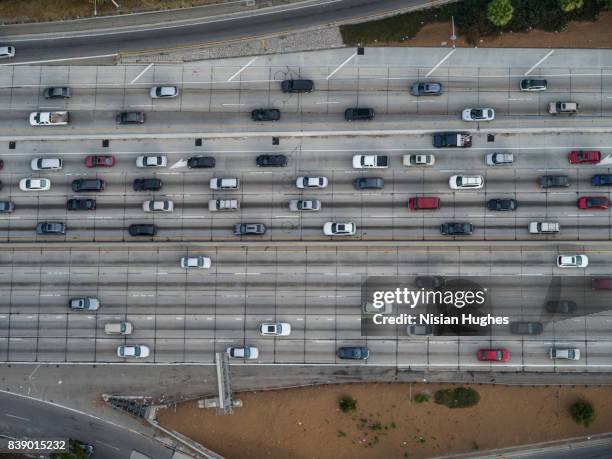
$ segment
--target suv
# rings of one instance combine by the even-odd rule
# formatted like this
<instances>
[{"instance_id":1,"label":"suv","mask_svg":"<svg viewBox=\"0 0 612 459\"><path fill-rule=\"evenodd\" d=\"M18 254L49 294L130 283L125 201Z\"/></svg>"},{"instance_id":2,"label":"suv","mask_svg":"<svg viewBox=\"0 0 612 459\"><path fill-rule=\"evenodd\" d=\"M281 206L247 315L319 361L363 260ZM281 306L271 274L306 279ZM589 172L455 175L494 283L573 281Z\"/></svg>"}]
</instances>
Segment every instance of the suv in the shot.
<instances>
[{"instance_id":1,"label":"suv","mask_svg":"<svg viewBox=\"0 0 612 459\"><path fill-rule=\"evenodd\" d=\"M507 165L513 164L514 160L514 156L513 153L504 153L497 152L493 153L486 154L485 160L485 164L490 166Z\"/></svg>"},{"instance_id":2,"label":"suv","mask_svg":"<svg viewBox=\"0 0 612 459\"><path fill-rule=\"evenodd\" d=\"M35 158L31 160L31 169L36 171L39 170L61 170L63 167L63 160L60 158Z\"/></svg>"},{"instance_id":3,"label":"suv","mask_svg":"<svg viewBox=\"0 0 612 459\"><path fill-rule=\"evenodd\" d=\"M411 85L410 90L410 94L414 96L437 96L442 94L442 84L435 82L416 82Z\"/></svg>"},{"instance_id":4,"label":"suv","mask_svg":"<svg viewBox=\"0 0 612 459\"><path fill-rule=\"evenodd\" d=\"M364 189L384 189L384 180L379 177L362 177L354 180L353 183L354 188L359 190Z\"/></svg>"},{"instance_id":5,"label":"suv","mask_svg":"<svg viewBox=\"0 0 612 459\"><path fill-rule=\"evenodd\" d=\"M547 80L543 79L522 79L519 86L521 91L543 91L547 89Z\"/></svg>"},{"instance_id":6,"label":"suv","mask_svg":"<svg viewBox=\"0 0 612 459\"><path fill-rule=\"evenodd\" d=\"M46 99L66 99L71 97L71 91L69 87L49 87L44 90L43 94Z\"/></svg>"},{"instance_id":7,"label":"suv","mask_svg":"<svg viewBox=\"0 0 612 459\"><path fill-rule=\"evenodd\" d=\"M133 187L134 191L157 191L161 189L163 184L161 180L156 178L152 178L146 179L141 178L139 179L135 179L133 183Z\"/></svg>"},{"instance_id":8,"label":"suv","mask_svg":"<svg viewBox=\"0 0 612 459\"><path fill-rule=\"evenodd\" d=\"M545 306L545 310L549 313L567 314L571 314L577 312L577 305L575 301L569 300L559 300L557 301L548 301Z\"/></svg>"},{"instance_id":9,"label":"suv","mask_svg":"<svg viewBox=\"0 0 612 459\"><path fill-rule=\"evenodd\" d=\"M408 207L413 210L434 210L440 208L440 199L437 197L410 197L408 203Z\"/></svg>"},{"instance_id":10,"label":"suv","mask_svg":"<svg viewBox=\"0 0 612 459\"><path fill-rule=\"evenodd\" d=\"M96 199L87 198L85 199L73 198L68 200L67 201L67 210L71 211L84 210L96 210Z\"/></svg>"},{"instance_id":11,"label":"suv","mask_svg":"<svg viewBox=\"0 0 612 459\"><path fill-rule=\"evenodd\" d=\"M591 288L595 290L612 290L612 278L608 277L609 278L596 278L592 279L591 284Z\"/></svg>"},{"instance_id":12,"label":"suv","mask_svg":"<svg viewBox=\"0 0 612 459\"><path fill-rule=\"evenodd\" d=\"M251 112L251 119L254 121L278 121L281 116L280 110L276 109L256 109Z\"/></svg>"},{"instance_id":13,"label":"suv","mask_svg":"<svg viewBox=\"0 0 612 459\"><path fill-rule=\"evenodd\" d=\"M548 106L548 113L553 115L560 114L565 114L570 115L578 113L579 108L579 104L575 102L550 102Z\"/></svg>"},{"instance_id":14,"label":"suv","mask_svg":"<svg viewBox=\"0 0 612 459\"><path fill-rule=\"evenodd\" d=\"M157 234L158 230L157 226L153 224L133 224L129 226L128 231L131 236L154 236Z\"/></svg>"},{"instance_id":15,"label":"suv","mask_svg":"<svg viewBox=\"0 0 612 459\"><path fill-rule=\"evenodd\" d=\"M284 155L271 155L265 154L263 155L259 155L256 159L256 165L259 167L287 167L288 158Z\"/></svg>"},{"instance_id":16,"label":"suv","mask_svg":"<svg viewBox=\"0 0 612 459\"><path fill-rule=\"evenodd\" d=\"M487 202L487 206L488 210L495 211L515 211L518 207L518 201L515 199L503 199L497 198L495 199L491 199Z\"/></svg>"},{"instance_id":17,"label":"suv","mask_svg":"<svg viewBox=\"0 0 612 459\"><path fill-rule=\"evenodd\" d=\"M482 188L484 184L484 180L482 176L470 176L456 175L450 177L449 181L449 185L451 189L478 189Z\"/></svg>"},{"instance_id":18,"label":"suv","mask_svg":"<svg viewBox=\"0 0 612 459\"><path fill-rule=\"evenodd\" d=\"M448 235L452 236L459 235L471 235L473 232L473 226L471 223L463 222L448 222L440 225L440 231L442 235Z\"/></svg>"},{"instance_id":19,"label":"suv","mask_svg":"<svg viewBox=\"0 0 612 459\"><path fill-rule=\"evenodd\" d=\"M373 119L375 114L374 109L370 108L350 108L345 110L344 116L346 121L369 120Z\"/></svg>"},{"instance_id":20,"label":"suv","mask_svg":"<svg viewBox=\"0 0 612 459\"><path fill-rule=\"evenodd\" d=\"M192 157L188 159L187 164L188 168L214 168L216 164L216 161L214 157L199 156L197 157Z\"/></svg>"},{"instance_id":21,"label":"suv","mask_svg":"<svg viewBox=\"0 0 612 459\"><path fill-rule=\"evenodd\" d=\"M75 192L99 192L104 190L104 181L100 179L77 179L72 182L72 190Z\"/></svg>"},{"instance_id":22,"label":"suv","mask_svg":"<svg viewBox=\"0 0 612 459\"><path fill-rule=\"evenodd\" d=\"M121 112L116 115L116 122L119 124L143 124L145 121L145 113L137 111L130 111L128 112Z\"/></svg>"},{"instance_id":23,"label":"suv","mask_svg":"<svg viewBox=\"0 0 612 459\"><path fill-rule=\"evenodd\" d=\"M548 188L552 188L569 187L569 177L564 175L545 175L540 177L539 178L539 186L544 189Z\"/></svg>"},{"instance_id":24,"label":"suv","mask_svg":"<svg viewBox=\"0 0 612 459\"><path fill-rule=\"evenodd\" d=\"M580 350L577 348L557 348L551 347L549 350L549 358L552 359L580 360Z\"/></svg>"},{"instance_id":25,"label":"suv","mask_svg":"<svg viewBox=\"0 0 612 459\"><path fill-rule=\"evenodd\" d=\"M36 227L36 232L38 235L53 234L65 234L66 230L66 225L62 222L39 222Z\"/></svg>"},{"instance_id":26,"label":"suv","mask_svg":"<svg viewBox=\"0 0 612 459\"><path fill-rule=\"evenodd\" d=\"M610 174L596 174L598 175L593 175L591 179L591 185L594 186L612 186L612 175Z\"/></svg>"},{"instance_id":27,"label":"suv","mask_svg":"<svg viewBox=\"0 0 612 459\"><path fill-rule=\"evenodd\" d=\"M370 353L368 348L364 346L351 346L349 347L342 347L338 348L337 353L337 357L341 359L364 360L368 359Z\"/></svg>"},{"instance_id":28,"label":"suv","mask_svg":"<svg viewBox=\"0 0 612 459\"><path fill-rule=\"evenodd\" d=\"M233 228L233 232L235 236L248 235L262 235L266 233L266 228L264 224L260 223L243 223L241 224L235 224Z\"/></svg>"},{"instance_id":29,"label":"suv","mask_svg":"<svg viewBox=\"0 0 612 459\"><path fill-rule=\"evenodd\" d=\"M215 190L234 189L238 189L240 185L240 182L238 178L211 178L209 183L210 189Z\"/></svg>"},{"instance_id":30,"label":"suv","mask_svg":"<svg viewBox=\"0 0 612 459\"><path fill-rule=\"evenodd\" d=\"M572 150L568 155L568 160L570 164L577 164L581 163L596 164L601 161L601 152L594 150Z\"/></svg>"},{"instance_id":31,"label":"suv","mask_svg":"<svg viewBox=\"0 0 612 459\"><path fill-rule=\"evenodd\" d=\"M0 213L11 213L14 211L15 207L14 203L10 201L0 201Z\"/></svg>"},{"instance_id":32,"label":"suv","mask_svg":"<svg viewBox=\"0 0 612 459\"><path fill-rule=\"evenodd\" d=\"M539 322L521 321L517 322L512 322L510 325L510 332L514 334L527 335L540 335L543 331L543 324Z\"/></svg>"},{"instance_id":33,"label":"suv","mask_svg":"<svg viewBox=\"0 0 612 459\"><path fill-rule=\"evenodd\" d=\"M281 83L281 90L286 93L310 93L314 88L314 82L311 80L300 80L286 80Z\"/></svg>"}]
</instances>

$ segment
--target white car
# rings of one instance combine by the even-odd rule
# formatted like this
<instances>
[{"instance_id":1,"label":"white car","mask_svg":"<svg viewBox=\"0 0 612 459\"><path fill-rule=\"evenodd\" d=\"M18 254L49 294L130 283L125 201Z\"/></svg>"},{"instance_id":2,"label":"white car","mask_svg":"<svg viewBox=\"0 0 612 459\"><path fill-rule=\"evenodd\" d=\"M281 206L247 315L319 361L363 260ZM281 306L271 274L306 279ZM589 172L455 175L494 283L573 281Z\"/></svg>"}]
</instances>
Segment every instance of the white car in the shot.
<instances>
[{"instance_id":1,"label":"white car","mask_svg":"<svg viewBox=\"0 0 612 459\"><path fill-rule=\"evenodd\" d=\"M484 180L482 176L472 176L456 175L450 177L449 181L449 185L451 189L481 189L484 184Z\"/></svg>"},{"instance_id":2,"label":"white car","mask_svg":"<svg viewBox=\"0 0 612 459\"><path fill-rule=\"evenodd\" d=\"M86 310L94 311L98 310L100 306L100 302L98 298L84 297L77 298L71 298L69 302L69 307L74 310L83 310L88 311Z\"/></svg>"},{"instance_id":3,"label":"white car","mask_svg":"<svg viewBox=\"0 0 612 459\"><path fill-rule=\"evenodd\" d=\"M586 268L588 265L588 257L584 254L578 254L576 255L559 255L557 258L557 266L560 268Z\"/></svg>"},{"instance_id":4,"label":"white car","mask_svg":"<svg viewBox=\"0 0 612 459\"><path fill-rule=\"evenodd\" d=\"M210 179L209 185L210 189L214 190L233 189L238 189L240 186L240 180L237 178L220 178L216 177Z\"/></svg>"},{"instance_id":5,"label":"white car","mask_svg":"<svg viewBox=\"0 0 612 459\"><path fill-rule=\"evenodd\" d=\"M231 347L227 348L226 352L229 357L234 358L241 359L245 359L249 360L258 358L259 354L258 348L249 346L245 346L243 347Z\"/></svg>"},{"instance_id":6,"label":"white car","mask_svg":"<svg viewBox=\"0 0 612 459\"><path fill-rule=\"evenodd\" d=\"M356 232L356 226L354 222L348 221L350 222L326 222L323 227L323 231L325 235L331 236L335 236L354 235Z\"/></svg>"},{"instance_id":7,"label":"white car","mask_svg":"<svg viewBox=\"0 0 612 459\"><path fill-rule=\"evenodd\" d=\"M10 58L14 57L15 53L15 47L13 46L0 46L0 59L5 58Z\"/></svg>"},{"instance_id":8,"label":"white car","mask_svg":"<svg viewBox=\"0 0 612 459\"><path fill-rule=\"evenodd\" d=\"M182 268L186 269L190 268L207 269L211 267L211 258L204 256L196 256L192 257L182 257L180 264Z\"/></svg>"},{"instance_id":9,"label":"white car","mask_svg":"<svg viewBox=\"0 0 612 459\"><path fill-rule=\"evenodd\" d=\"M31 160L31 169L35 171L42 170L61 170L63 167L63 160L60 158L35 158Z\"/></svg>"},{"instance_id":10,"label":"white car","mask_svg":"<svg viewBox=\"0 0 612 459\"><path fill-rule=\"evenodd\" d=\"M266 336L289 336L291 332L291 325L288 323L283 323L277 322L275 323L263 323L260 327L260 331L261 335Z\"/></svg>"},{"instance_id":11,"label":"white car","mask_svg":"<svg viewBox=\"0 0 612 459\"><path fill-rule=\"evenodd\" d=\"M296 187L300 189L311 188L324 188L328 186L328 178L321 176L313 177L301 176L296 179Z\"/></svg>"},{"instance_id":12,"label":"white car","mask_svg":"<svg viewBox=\"0 0 612 459\"><path fill-rule=\"evenodd\" d=\"M166 156L162 155L156 156L141 156L137 157L136 161L136 165L138 168L161 167L167 167L167 160Z\"/></svg>"},{"instance_id":13,"label":"white car","mask_svg":"<svg viewBox=\"0 0 612 459\"><path fill-rule=\"evenodd\" d=\"M144 345L122 345L117 347L117 356L121 358L147 358L150 354L150 350L148 346Z\"/></svg>"},{"instance_id":14,"label":"white car","mask_svg":"<svg viewBox=\"0 0 612 459\"><path fill-rule=\"evenodd\" d=\"M171 212L174 210L174 206L173 201L169 200L153 201L155 200L147 200L142 204L143 211L148 212Z\"/></svg>"},{"instance_id":15,"label":"white car","mask_svg":"<svg viewBox=\"0 0 612 459\"><path fill-rule=\"evenodd\" d=\"M50 190L51 186L50 180L43 178L24 178L20 180L19 185L20 190L25 191L46 191Z\"/></svg>"},{"instance_id":16,"label":"white car","mask_svg":"<svg viewBox=\"0 0 612 459\"><path fill-rule=\"evenodd\" d=\"M489 121L493 120L495 116L495 112L493 108L465 108L462 113L462 117L463 121Z\"/></svg>"},{"instance_id":17,"label":"white car","mask_svg":"<svg viewBox=\"0 0 612 459\"><path fill-rule=\"evenodd\" d=\"M150 97L155 99L158 98L174 98L178 96L179 92L177 86L155 86L150 89Z\"/></svg>"},{"instance_id":18,"label":"white car","mask_svg":"<svg viewBox=\"0 0 612 459\"><path fill-rule=\"evenodd\" d=\"M514 157L513 153L506 153L497 152L493 153L490 153L485 156L485 164L490 166L510 165L514 163Z\"/></svg>"},{"instance_id":19,"label":"white car","mask_svg":"<svg viewBox=\"0 0 612 459\"><path fill-rule=\"evenodd\" d=\"M580 349L576 348L558 348L551 347L549 350L549 358L552 359L580 360Z\"/></svg>"},{"instance_id":20,"label":"white car","mask_svg":"<svg viewBox=\"0 0 612 459\"><path fill-rule=\"evenodd\" d=\"M435 163L435 159L434 155L430 154L408 154L403 156L403 165L408 167L415 166L433 166Z\"/></svg>"},{"instance_id":21,"label":"white car","mask_svg":"<svg viewBox=\"0 0 612 459\"><path fill-rule=\"evenodd\" d=\"M289 200L289 211L319 211L321 208L321 200Z\"/></svg>"}]
</instances>

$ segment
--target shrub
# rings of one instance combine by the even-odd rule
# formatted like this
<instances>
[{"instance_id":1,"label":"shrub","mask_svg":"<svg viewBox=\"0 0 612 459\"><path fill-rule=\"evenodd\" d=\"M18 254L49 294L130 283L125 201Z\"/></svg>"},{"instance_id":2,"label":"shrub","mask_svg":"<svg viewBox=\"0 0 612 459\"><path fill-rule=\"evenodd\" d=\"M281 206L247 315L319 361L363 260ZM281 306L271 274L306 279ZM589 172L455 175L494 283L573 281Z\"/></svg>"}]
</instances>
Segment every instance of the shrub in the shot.
<instances>
[{"instance_id":1,"label":"shrub","mask_svg":"<svg viewBox=\"0 0 612 459\"><path fill-rule=\"evenodd\" d=\"M584 4L584 0L559 0L559 4L561 9L565 12L569 12L582 8Z\"/></svg>"},{"instance_id":2,"label":"shrub","mask_svg":"<svg viewBox=\"0 0 612 459\"><path fill-rule=\"evenodd\" d=\"M479 394L471 388L459 387L460 388L438 390L434 395L434 401L438 404L446 405L449 408L460 408L472 406L477 404L479 400Z\"/></svg>"},{"instance_id":3,"label":"shrub","mask_svg":"<svg viewBox=\"0 0 612 459\"><path fill-rule=\"evenodd\" d=\"M428 395L424 393L420 393L416 395L414 399L416 403L421 403L428 402L429 400L429 395Z\"/></svg>"},{"instance_id":4,"label":"shrub","mask_svg":"<svg viewBox=\"0 0 612 459\"><path fill-rule=\"evenodd\" d=\"M514 9L510 1L511 0L492 0L487 7L487 16L490 21L495 25L500 27L504 26L510 22L512 18Z\"/></svg>"},{"instance_id":5,"label":"shrub","mask_svg":"<svg viewBox=\"0 0 612 459\"><path fill-rule=\"evenodd\" d=\"M357 405L357 401L353 398L349 396L343 396L339 401L339 407L342 412L347 413L356 410Z\"/></svg>"},{"instance_id":6,"label":"shrub","mask_svg":"<svg viewBox=\"0 0 612 459\"><path fill-rule=\"evenodd\" d=\"M595 415L595 411L591 403L583 400L579 400L570 406L569 411L572 418L575 422L586 427L588 427L594 419Z\"/></svg>"}]
</instances>

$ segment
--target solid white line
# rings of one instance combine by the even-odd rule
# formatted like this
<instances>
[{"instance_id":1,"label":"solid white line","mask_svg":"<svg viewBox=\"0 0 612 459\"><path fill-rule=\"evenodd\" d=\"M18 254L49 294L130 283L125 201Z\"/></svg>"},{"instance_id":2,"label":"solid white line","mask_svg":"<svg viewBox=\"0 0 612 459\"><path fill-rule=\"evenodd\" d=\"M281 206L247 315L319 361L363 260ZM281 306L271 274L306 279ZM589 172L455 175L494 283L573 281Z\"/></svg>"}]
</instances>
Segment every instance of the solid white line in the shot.
<instances>
[{"instance_id":1,"label":"solid white line","mask_svg":"<svg viewBox=\"0 0 612 459\"><path fill-rule=\"evenodd\" d=\"M154 65L154 63L150 63L147 67L138 74L130 83L131 84L133 84L145 73Z\"/></svg>"},{"instance_id":2,"label":"solid white line","mask_svg":"<svg viewBox=\"0 0 612 459\"><path fill-rule=\"evenodd\" d=\"M89 59L93 59L111 57L115 57L119 55L116 53L114 54L98 55L90 56L86 56L66 58L54 59L33 61L21 62L4 64L0 64L0 66L11 66L26 65L46 63L60 62L76 60Z\"/></svg>"},{"instance_id":3,"label":"solid white line","mask_svg":"<svg viewBox=\"0 0 612 459\"><path fill-rule=\"evenodd\" d=\"M341 69L351 60L357 55L357 52L355 52L335 69L335 70L326 77L326 80L328 80L334 75Z\"/></svg>"},{"instance_id":4,"label":"solid white line","mask_svg":"<svg viewBox=\"0 0 612 459\"><path fill-rule=\"evenodd\" d=\"M243 106L246 104L240 103L226 103L222 104L222 106Z\"/></svg>"},{"instance_id":5,"label":"solid white line","mask_svg":"<svg viewBox=\"0 0 612 459\"><path fill-rule=\"evenodd\" d=\"M239 75L255 61L258 57L259 56L256 56L251 59L251 60L235 73L226 81L229 82L230 82Z\"/></svg>"},{"instance_id":6,"label":"solid white line","mask_svg":"<svg viewBox=\"0 0 612 459\"><path fill-rule=\"evenodd\" d=\"M30 421L30 419L14 415L6 413L4 414L8 417L9 417L25 421Z\"/></svg>"},{"instance_id":7,"label":"solid white line","mask_svg":"<svg viewBox=\"0 0 612 459\"><path fill-rule=\"evenodd\" d=\"M524 75L525 76L527 76L537 67L551 55L553 54L555 50L551 50L541 59L528 70Z\"/></svg>"},{"instance_id":8,"label":"solid white line","mask_svg":"<svg viewBox=\"0 0 612 459\"><path fill-rule=\"evenodd\" d=\"M455 49L453 49L435 65L425 76L428 77L443 63L456 51L456 47Z\"/></svg>"}]
</instances>

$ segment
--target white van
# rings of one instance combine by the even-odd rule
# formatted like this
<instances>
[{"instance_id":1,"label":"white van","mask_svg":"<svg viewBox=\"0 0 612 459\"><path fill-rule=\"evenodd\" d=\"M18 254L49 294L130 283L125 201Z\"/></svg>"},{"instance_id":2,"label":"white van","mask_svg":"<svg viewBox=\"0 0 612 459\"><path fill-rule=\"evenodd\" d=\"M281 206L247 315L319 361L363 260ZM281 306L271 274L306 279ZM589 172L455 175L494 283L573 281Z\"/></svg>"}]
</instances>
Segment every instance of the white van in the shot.
<instances>
[{"instance_id":1,"label":"white van","mask_svg":"<svg viewBox=\"0 0 612 459\"><path fill-rule=\"evenodd\" d=\"M133 329L133 325L129 322L125 322L121 321L123 322L119 322L109 323L105 324L105 334L110 335L128 335L132 333Z\"/></svg>"},{"instance_id":2,"label":"white van","mask_svg":"<svg viewBox=\"0 0 612 459\"><path fill-rule=\"evenodd\" d=\"M220 199L216 200L209 200L208 205L209 211L234 211L239 209L239 201L235 199Z\"/></svg>"}]
</instances>

